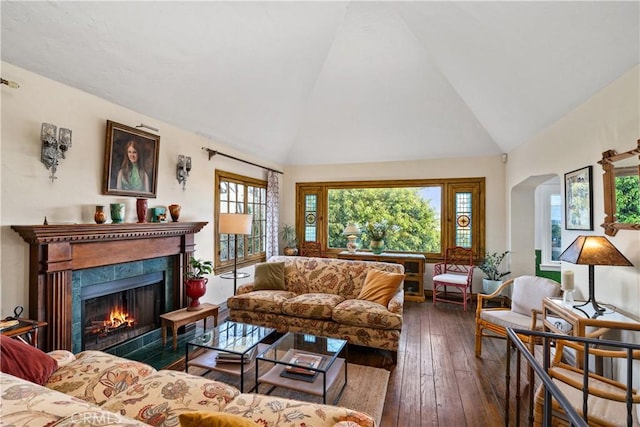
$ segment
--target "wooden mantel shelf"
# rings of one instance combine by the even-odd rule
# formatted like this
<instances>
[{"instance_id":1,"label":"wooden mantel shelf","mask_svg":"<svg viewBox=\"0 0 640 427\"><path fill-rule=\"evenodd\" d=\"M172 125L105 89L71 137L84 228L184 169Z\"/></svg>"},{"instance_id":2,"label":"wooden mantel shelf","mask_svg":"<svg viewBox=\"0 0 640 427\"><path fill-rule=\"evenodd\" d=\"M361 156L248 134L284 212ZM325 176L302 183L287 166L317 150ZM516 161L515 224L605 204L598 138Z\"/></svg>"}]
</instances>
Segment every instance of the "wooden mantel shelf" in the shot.
<instances>
[{"instance_id":1,"label":"wooden mantel shelf","mask_svg":"<svg viewBox=\"0 0 640 427\"><path fill-rule=\"evenodd\" d=\"M11 226L28 244L43 244L57 242L102 240L119 240L147 238L198 233L208 222L171 222L169 223L132 223L110 224L75 224L53 225L15 225Z\"/></svg>"},{"instance_id":2,"label":"wooden mantel shelf","mask_svg":"<svg viewBox=\"0 0 640 427\"><path fill-rule=\"evenodd\" d=\"M78 224L52 225L15 225L11 226L29 245L29 317L34 320L44 321L48 323L45 333L39 336L41 348L46 350L61 349L71 350L72 332L72 271L162 257L171 257L173 264L173 276L165 279L173 290L174 310L185 306L184 278L189 268L188 261L195 251L195 234L205 226L208 222L171 222L167 223Z\"/></svg>"}]
</instances>

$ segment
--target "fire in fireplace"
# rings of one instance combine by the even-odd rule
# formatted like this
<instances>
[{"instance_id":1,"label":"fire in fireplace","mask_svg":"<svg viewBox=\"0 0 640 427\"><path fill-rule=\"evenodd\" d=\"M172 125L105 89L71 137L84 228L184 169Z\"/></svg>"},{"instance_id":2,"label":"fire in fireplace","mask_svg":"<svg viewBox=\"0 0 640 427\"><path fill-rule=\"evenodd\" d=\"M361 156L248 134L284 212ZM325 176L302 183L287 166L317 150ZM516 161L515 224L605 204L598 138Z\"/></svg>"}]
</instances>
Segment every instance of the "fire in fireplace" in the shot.
<instances>
[{"instance_id":1,"label":"fire in fireplace","mask_svg":"<svg viewBox=\"0 0 640 427\"><path fill-rule=\"evenodd\" d=\"M103 350L134 338L159 327L159 317L164 311L164 274L159 272L83 287L81 291L82 309L81 315L83 328L82 350Z\"/></svg>"}]
</instances>

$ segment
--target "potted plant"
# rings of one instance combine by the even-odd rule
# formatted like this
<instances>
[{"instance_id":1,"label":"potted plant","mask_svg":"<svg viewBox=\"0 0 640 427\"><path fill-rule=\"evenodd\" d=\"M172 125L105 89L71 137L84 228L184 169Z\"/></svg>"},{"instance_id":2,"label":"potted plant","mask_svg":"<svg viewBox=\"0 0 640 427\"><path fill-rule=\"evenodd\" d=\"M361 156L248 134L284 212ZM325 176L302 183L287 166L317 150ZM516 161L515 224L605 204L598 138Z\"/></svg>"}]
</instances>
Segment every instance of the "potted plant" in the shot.
<instances>
[{"instance_id":1,"label":"potted plant","mask_svg":"<svg viewBox=\"0 0 640 427\"><path fill-rule=\"evenodd\" d=\"M212 261L207 261L191 257L189 261L190 269L187 271L185 283L187 296L191 299L191 302L187 309L189 311L201 310L199 299L201 297L205 294L208 278L204 277L207 274L211 274L213 270L213 265Z\"/></svg>"},{"instance_id":2,"label":"potted plant","mask_svg":"<svg viewBox=\"0 0 640 427\"><path fill-rule=\"evenodd\" d=\"M510 274L510 271L500 271L500 266L509 251L505 251L502 253L487 253L483 262L479 267L480 270L484 272L486 276L483 280L483 290L485 294L492 294L503 282L502 278Z\"/></svg>"},{"instance_id":3,"label":"potted plant","mask_svg":"<svg viewBox=\"0 0 640 427\"><path fill-rule=\"evenodd\" d=\"M298 247L297 249L298 241L294 225L284 224L280 233L281 238L286 245L283 250L283 253L288 256L296 256L298 253Z\"/></svg>"},{"instance_id":4,"label":"potted plant","mask_svg":"<svg viewBox=\"0 0 640 427\"><path fill-rule=\"evenodd\" d=\"M383 252L384 246L384 240L389 232L394 232L399 230L399 227L395 225L390 225L387 220L383 220L379 222L367 223L366 228L366 232L367 236L370 241L370 248L374 254L379 254Z\"/></svg>"}]
</instances>

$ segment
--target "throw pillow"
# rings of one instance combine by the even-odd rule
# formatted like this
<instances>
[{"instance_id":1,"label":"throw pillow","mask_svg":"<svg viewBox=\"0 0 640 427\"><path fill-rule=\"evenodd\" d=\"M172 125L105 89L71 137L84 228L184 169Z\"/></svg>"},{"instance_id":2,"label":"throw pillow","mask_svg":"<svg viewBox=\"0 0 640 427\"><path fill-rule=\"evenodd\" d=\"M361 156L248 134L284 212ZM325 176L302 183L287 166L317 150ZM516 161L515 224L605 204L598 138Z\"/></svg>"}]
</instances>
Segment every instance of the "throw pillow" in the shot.
<instances>
[{"instance_id":1,"label":"throw pillow","mask_svg":"<svg viewBox=\"0 0 640 427\"><path fill-rule=\"evenodd\" d=\"M237 415L218 412L211 412L202 411L196 412L183 413L179 415L180 426L183 427L254 427L259 425L250 419Z\"/></svg>"},{"instance_id":2,"label":"throw pillow","mask_svg":"<svg viewBox=\"0 0 640 427\"><path fill-rule=\"evenodd\" d=\"M368 271L363 287L358 296L358 299L372 301L380 304L386 307L391 299L397 291L399 286L405 278L404 274L387 272L379 270L372 269Z\"/></svg>"},{"instance_id":3,"label":"throw pillow","mask_svg":"<svg viewBox=\"0 0 640 427\"><path fill-rule=\"evenodd\" d=\"M266 262L262 263L256 264L255 269L254 290L285 290L284 267L284 262Z\"/></svg>"},{"instance_id":4,"label":"throw pillow","mask_svg":"<svg viewBox=\"0 0 640 427\"><path fill-rule=\"evenodd\" d=\"M58 366L56 360L40 350L19 340L2 335L0 335L0 371L43 386L48 380L52 373L57 370Z\"/></svg>"}]
</instances>

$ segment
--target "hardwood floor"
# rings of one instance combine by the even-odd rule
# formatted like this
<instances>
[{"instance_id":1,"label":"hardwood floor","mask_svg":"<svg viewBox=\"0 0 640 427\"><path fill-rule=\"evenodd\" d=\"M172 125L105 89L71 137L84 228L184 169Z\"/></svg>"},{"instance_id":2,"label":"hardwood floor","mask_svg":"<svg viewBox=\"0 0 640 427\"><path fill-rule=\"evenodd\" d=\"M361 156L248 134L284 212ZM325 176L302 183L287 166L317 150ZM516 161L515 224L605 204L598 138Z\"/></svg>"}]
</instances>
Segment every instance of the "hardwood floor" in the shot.
<instances>
[{"instance_id":1,"label":"hardwood floor","mask_svg":"<svg viewBox=\"0 0 640 427\"><path fill-rule=\"evenodd\" d=\"M469 307L465 314L460 306L440 302L435 308L428 299L426 303L406 302L404 308L404 322L397 362L395 367L387 353L361 347L350 349L350 360L355 363L385 368L391 372L381 427L458 426L504 426L506 350L506 341L498 339L483 339L482 358L475 358L475 305ZM525 418L521 415L522 425L526 425ZM514 419L512 402L511 420ZM516 393L512 386L512 396ZM522 415L527 415L524 409Z\"/></svg>"},{"instance_id":2,"label":"hardwood floor","mask_svg":"<svg viewBox=\"0 0 640 427\"><path fill-rule=\"evenodd\" d=\"M422 427L429 426L452 427L476 426L481 427L504 426L505 395L506 341L499 339L483 339L482 358L475 358L475 304L468 307L466 314L459 305L439 303L435 308L430 298L424 303L404 302L403 328L396 365L388 352L364 347L349 346L349 362L388 369L391 373L380 427ZM519 425L528 426L527 417L526 370L523 362L522 376L522 407ZM511 425L515 425L515 352L510 351L512 366L510 414ZM180 353L178 361L167 368L184 370L184 358ZM218 316L224 320L228 314L223 310Z\"/></svg>"}]
</instances>

